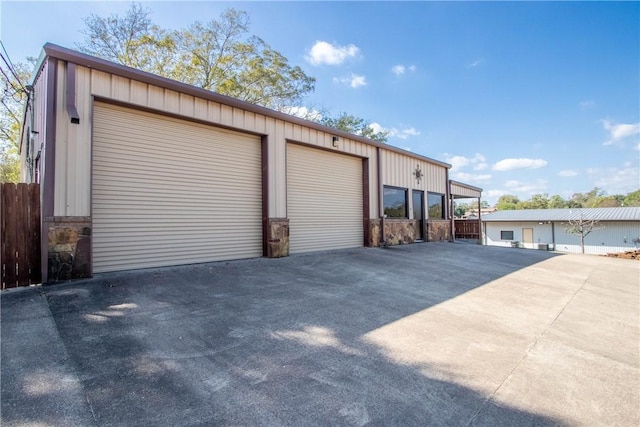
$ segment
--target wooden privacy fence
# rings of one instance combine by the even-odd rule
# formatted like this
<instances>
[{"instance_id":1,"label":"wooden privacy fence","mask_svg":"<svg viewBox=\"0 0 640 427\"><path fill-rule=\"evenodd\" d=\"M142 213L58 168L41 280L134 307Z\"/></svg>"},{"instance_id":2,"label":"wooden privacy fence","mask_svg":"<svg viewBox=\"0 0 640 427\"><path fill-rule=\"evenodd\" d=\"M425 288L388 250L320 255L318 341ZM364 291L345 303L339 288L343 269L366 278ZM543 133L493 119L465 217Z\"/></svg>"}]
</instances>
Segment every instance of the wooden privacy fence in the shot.
<instances>
[{"instance_id":1,"label":"wooden privacy fence","mask_svg":"<svg viewBox=\"0 0 640 427\"><path fill-rule=\"evenodd\" d=\"M21 184L4 183L0 185L0 223L1 249L0 253L1 283L2 289L13 288L20 286L27 286L41 283L40 198L40 189L39 184Z\"/></svg>"},{"instance_id":2,"label":"wooden privacy fence","mask_svg":"<svg viewBox=\"0 0 640 427\"><path fill-rule=\"evenodd\" d=\"M454 220L455 230L455 238L464 239L480 239L480 226L478 220Z\"/></svg>"}]
</instances>

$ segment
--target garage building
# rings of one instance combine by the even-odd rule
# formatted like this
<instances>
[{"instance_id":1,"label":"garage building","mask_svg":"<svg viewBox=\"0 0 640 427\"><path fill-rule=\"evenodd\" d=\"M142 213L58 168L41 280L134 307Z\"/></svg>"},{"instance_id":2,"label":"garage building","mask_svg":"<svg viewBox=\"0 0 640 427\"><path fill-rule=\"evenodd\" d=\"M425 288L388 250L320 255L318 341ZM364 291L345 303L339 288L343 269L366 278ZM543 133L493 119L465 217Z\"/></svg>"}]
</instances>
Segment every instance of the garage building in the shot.
<instances>
[{"instance_id":1,"label":"garage building","mask_svg":"<svg viewBox=\"0 0 640 427\"><path fill-rule=\"evenodd\" d=\"M43 282L84 277L103 272L257 257L278 257L311 251L451 239L449 164L275 111L47 43L37 66L25 115L21 148L24 181L41 183ZM480 188L475 191L470 197L480 197Z\"/></svg>"}]
</instances>

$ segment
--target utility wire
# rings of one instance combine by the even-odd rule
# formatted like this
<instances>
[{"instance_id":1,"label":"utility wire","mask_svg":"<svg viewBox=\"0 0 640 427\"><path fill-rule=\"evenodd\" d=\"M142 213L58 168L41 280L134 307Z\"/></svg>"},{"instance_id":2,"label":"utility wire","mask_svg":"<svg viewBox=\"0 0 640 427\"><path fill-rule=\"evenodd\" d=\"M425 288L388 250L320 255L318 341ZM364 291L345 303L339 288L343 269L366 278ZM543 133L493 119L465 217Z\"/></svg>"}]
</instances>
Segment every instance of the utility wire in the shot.
<instances>
[{"instance_id":1,"label":"utility wire","mask_svg":"<svg viewBox=\"0 0 640 427\"><path fill-rule=\"evenodd\" d=\"M6 56L6 59L0 52L0 55L5 63L9 68L9 69L24 91L27 92L26 88L25 88L17 74L15 70L15 67L11 61L8 53L1 39L0 41L0 45Z\"/></svg>"}]
</instances>

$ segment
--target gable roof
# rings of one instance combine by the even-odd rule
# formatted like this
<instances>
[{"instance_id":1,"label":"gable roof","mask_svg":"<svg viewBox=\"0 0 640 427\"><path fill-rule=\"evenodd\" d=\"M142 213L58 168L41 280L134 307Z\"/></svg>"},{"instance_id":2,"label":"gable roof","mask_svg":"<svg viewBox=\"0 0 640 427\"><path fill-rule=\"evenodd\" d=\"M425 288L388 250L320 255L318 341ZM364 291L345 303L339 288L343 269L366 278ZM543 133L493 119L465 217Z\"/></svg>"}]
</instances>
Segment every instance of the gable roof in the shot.
<instances>
[{"instance_id":1,"label":"gable roof","mask_svg":"<svg viewBox=\"0 0 640 427\"><path fill-rule=\"evenodd\" d=\"M510 222L519 221L523 222L532 221L565 221L583 218L588 220L611 221L640 221L640 207L611 207L607 208L579 208L557 209L506 210L498 211L483 216L481 221L488 222Z\"/></svg>"}]
</instances>

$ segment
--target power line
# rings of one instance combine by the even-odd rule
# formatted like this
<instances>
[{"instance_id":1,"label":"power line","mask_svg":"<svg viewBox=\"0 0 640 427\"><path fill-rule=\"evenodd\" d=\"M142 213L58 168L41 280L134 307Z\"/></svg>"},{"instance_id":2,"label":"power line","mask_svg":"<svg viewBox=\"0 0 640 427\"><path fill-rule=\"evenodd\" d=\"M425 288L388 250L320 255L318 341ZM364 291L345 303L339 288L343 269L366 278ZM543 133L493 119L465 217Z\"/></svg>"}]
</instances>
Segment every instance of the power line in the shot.
<instances>
[{"instance_id":1,"label":"power line","mask_svg":"<svg viewBox=\"0 0 640 427\"><path fill-rule=\"evenodd\" d=\"M27 92L26 88L25 88L17 74L16 70L15 72L15 67L10 59L9 55L1 39L0 41L0 45L6 56L6 59L0 52L0 56L5 63L9 69L9 70L18 82L24 91Z\"/></svg>"}]
</instances>

